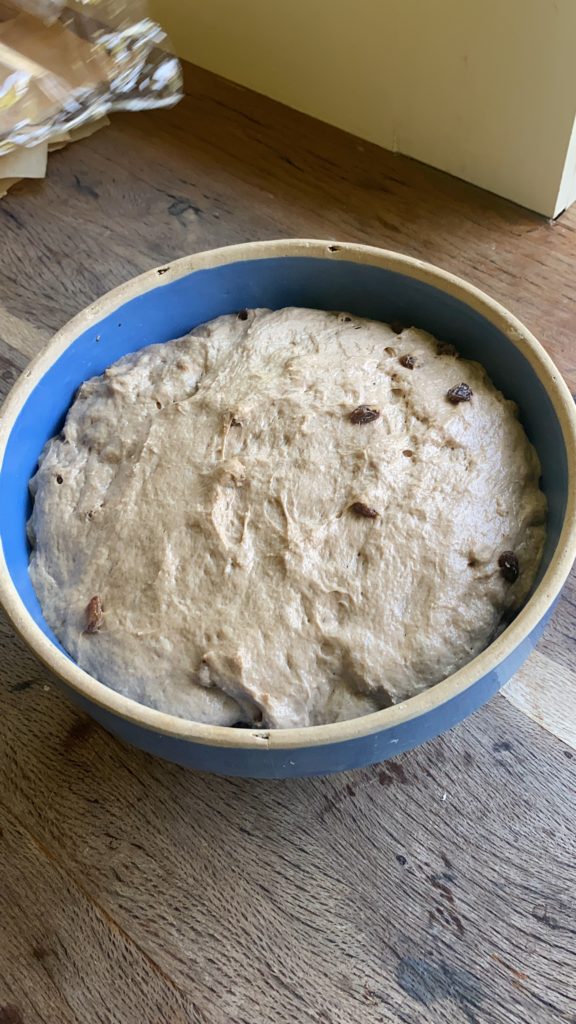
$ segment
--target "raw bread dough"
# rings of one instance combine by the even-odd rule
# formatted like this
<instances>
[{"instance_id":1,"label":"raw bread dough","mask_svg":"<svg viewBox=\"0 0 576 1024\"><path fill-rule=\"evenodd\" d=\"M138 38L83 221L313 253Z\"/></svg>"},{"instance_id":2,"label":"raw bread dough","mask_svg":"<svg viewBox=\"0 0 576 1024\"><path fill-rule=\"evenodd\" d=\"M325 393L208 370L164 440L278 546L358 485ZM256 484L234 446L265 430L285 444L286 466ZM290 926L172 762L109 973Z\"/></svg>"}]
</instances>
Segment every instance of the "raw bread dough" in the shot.
<instances>
[{"instance_id":1,"label":"raw bread dough","mask_svg":"<svg viewBox=\"0 0 576 1024\"><path fill-rule=\"evenodd\" d=\"M355 717L406 699L462 667L492 640L506 617L526 599L539 565L545 533L546 501L539 488L540 463L517 418L515 405L498 392L479 363L462 360L420 329L405 329L399 334L386 324L318 310L288 308L273 312L258 310L222 317L173 342L150 346L127 356L81 387L61 435L48 443L30 487L36 500L29 526L33 550L29 569L47 621L77 663L104 683L141 702L193 720L218 724L254 723L272 727L307 726ZM506 580L497 560L506 550L518 557L517 581ZM464 381L473 391L471 399L453 405L446 392ZM97 596L102 606L99 622L89 622L88 604ZM353 411L364 405L379 412L367 417Z\"/></svg>"}]
</instances>

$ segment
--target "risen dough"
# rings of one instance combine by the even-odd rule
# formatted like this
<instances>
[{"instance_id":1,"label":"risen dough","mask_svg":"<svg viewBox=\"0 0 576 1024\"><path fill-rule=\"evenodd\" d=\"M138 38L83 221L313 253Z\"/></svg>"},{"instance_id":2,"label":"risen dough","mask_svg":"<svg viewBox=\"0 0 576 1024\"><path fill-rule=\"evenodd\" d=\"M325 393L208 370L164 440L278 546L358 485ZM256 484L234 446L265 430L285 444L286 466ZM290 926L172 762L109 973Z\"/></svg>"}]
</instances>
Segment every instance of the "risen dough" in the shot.
<instances>
[{"instance_id":1,"label":"risen dough","mask_svg":"<svg viewBox=\"0 0 576 1024\"><path fill-rule=\"evenodd\" d=\"M398 335L387 325L342 314L294 308L221 317L178 341L142 348L83 385L69 412L63 434L48 443L30 488L36 499L30 523L32 579L48 623L79 665L103 682L141 702L198 721L220 724L256 723L275 728L319 724L357 716L405 699L442 679L480 652L527 595L541 559L546 508L539 486L539 463L511 404L495 388L479 364L458 359L422 330L407 329ZM497 559L506 550L518 557L518 580L506 581ZM473 391L471 400L452 405L446 391L464 381ZM353 423L349 416L361 404L380 412L368 422ZM87 632L87 605L98 596L103 613Z\"/></svg>"}]
</instances>

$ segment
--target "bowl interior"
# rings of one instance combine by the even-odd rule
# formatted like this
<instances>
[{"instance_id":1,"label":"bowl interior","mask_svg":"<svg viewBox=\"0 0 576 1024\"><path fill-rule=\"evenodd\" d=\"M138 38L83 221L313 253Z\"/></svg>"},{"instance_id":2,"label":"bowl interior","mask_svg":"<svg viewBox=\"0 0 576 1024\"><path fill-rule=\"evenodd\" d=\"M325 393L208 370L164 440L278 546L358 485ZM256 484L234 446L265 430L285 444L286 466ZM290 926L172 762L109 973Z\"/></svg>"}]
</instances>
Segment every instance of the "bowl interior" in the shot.
<instances>
[{"instance_id":1,"label":"bowl interior","mask_svg":"<svg viewBox=\"0 0 576 1024\"><path fill-rule=\"evenodd\" d=\"M265 258L235 262L192 272L174 281L156 286L123 304L115 312L94 323L70 344L39 380L20 411L9 437L0 476L0 534L8 571L28 611L49 639L63 650L45 622L28 574L29 551L25 527L31 508L28 486L44 443L60 430L77 387L124 355L146 345L177 338L203 322L244 307L280 308L291 305L343 311L384 321L398 321L426 329L440 339L454 343L463 356L481 361L502 393L518 402L524 426L539 454L543 468L542 484L549 502L548 536L539 579L547 568L561 533L568 495L567 452L559 420L544 385L526 358L494 324L461 300L442 290L404 274L364 263L301 256Z\"/></svg>"}]
</instances>

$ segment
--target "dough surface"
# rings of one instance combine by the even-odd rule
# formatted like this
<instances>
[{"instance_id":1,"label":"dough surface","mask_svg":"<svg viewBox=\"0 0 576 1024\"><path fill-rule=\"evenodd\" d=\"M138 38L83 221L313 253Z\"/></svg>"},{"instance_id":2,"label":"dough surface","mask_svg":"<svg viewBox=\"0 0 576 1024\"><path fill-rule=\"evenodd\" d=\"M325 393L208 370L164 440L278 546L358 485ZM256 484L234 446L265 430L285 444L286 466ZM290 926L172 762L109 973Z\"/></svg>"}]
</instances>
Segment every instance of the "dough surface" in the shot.
<instances>
[{"instance_id":1,"label":"dough surface","mask_svg":"<svg viewBox=\"0 0 576 1024\"><path fill-rule=\"evenodd\" d=\"M291 307L277 311L253 310L217 319L179 340L140 349L82 386L68 414L63 433L47 444L30 487L35 500L29 525L32 580L49 625L79 665L107 685L143 703L200 722L288 727L321 724L362 715L408 698L457 670L487 646L528 594L540 561L545 534L546 501L539 488L540 465L511 404L498 392L479 363L463 360L420 329L402 329L346 315ZM473 391L470 399L450 402L446 392L463 382ZM518 576L508 570L497 564L504 551L517 557Z\"/></svg>"}]
</instances>

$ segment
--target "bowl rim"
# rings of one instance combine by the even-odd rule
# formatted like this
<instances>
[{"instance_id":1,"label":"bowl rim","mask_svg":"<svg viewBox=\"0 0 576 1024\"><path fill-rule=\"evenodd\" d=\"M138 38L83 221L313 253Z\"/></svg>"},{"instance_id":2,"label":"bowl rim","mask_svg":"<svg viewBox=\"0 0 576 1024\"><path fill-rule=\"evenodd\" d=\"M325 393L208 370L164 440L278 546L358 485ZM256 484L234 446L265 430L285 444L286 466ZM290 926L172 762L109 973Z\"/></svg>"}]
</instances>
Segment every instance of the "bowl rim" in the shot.
<instances>
[{"instance_id":1,"label":"bowl rim","mask_svg":"<svg viewBox=\"0 0 576 1024\"><path fill-rule=\"evenodd\" d=\"M100 297L64 325L24 371L7 396L0 413L0 469L11 430L25 402L46 371L80 334L132 298L201 270L242 261L286 257L343 260L402 273L460 299L495 325L518 349L538 375L554 407L565 440L568 471L567 505L560 537L544 577L514 622L488 647L460 670L428 689L392 707L339 723L286 729L243 729L199 723L148 707L121 694L97 680L62 653L42 631L24 605L8 571L0 537L0 601L18 633L41 662L83 699L136 726L182 740L215 747L249 750L264 749L288 750L321 746L367 737L399 726L436 709L458 697L501 664L527 638L555 601L576 557L576 409L572 396L551 358L529 330L502 305L475 286L441 268L400 253L358 243L311 239L280 239L230 245L186 256L140 274Z\"/></svg>"}]
</instances>

